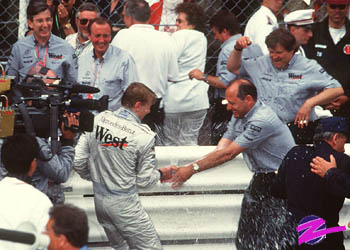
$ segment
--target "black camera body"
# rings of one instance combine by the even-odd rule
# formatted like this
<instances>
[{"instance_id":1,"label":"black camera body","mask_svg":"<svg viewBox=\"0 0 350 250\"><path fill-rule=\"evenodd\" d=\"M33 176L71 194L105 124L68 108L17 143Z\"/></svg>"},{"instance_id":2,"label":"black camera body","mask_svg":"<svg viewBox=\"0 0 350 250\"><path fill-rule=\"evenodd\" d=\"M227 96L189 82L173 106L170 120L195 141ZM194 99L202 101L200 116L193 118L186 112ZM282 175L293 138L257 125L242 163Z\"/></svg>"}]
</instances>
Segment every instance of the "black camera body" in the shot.
<instances>
[{"instance_id":1,"label":"black camera body","mask_svg":"<svg viewBox=\"0 0 350 250\"><path fill-rule=\"evenodd\" d=\"M96 110L100 112L104 110L108 109L108 95L104 96L98 100L83 99L77 94L81 93L96 93L100 91L96 88L84 85L74 85L60 82L59 84L45 84L42 79L34 79L29 83L23 83L11 84L11 89L4 94L8 97L11 109L15 111L14 133L27 133L44 138L51 137L57 137L57 130L63 122L67 128L67 120L64 114L67 112L72 113L80 112L80 116L76 116L79 121L79 126L68 128L75 132L91 132L93 129L94 116L89 110Z\"/></svg>"}]
</instances>

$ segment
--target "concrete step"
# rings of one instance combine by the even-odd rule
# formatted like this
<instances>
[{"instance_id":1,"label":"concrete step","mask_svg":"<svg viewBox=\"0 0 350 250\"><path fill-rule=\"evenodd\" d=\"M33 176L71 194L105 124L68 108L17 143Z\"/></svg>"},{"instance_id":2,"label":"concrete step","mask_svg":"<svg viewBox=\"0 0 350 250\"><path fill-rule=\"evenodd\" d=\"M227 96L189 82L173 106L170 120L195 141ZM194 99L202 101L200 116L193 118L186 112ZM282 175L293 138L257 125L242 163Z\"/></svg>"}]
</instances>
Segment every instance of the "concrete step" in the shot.
<instances>
[{"instance_id":1,"label":"concrete step","mask_svg":"<svg viewBox=\"0 0 350 250\"><path fill-rule=\"evenodd\" d=\"M140 196L141 202L152 219L156 229L160 236L161 240L165 240L172 241L176 240L181 241L198 239L199 240L232 239L235 237L239 219L241 203L243 196L242 194L208 194L206 195L176 195L154 196ZM90 227L89 242L103 242L108 241L102 228L99 224L95 215L93 197L68 196L66 202L74 204L84 209L88 213ZM350 208L350 202L347 200L340 214L340 225L346 225L350 217L348 215ZM346 238L350 239L350 231L344 232Z\"/></svg>"},{"instance_id":2,"label":"concrete step","mask_svg":"<svg viewBox=\"0 0 350 250\"><path fill-rule=\"evenodd\" d=\"M243 194L215 194L213 195L178 195L156 196L141 196L140 199L142 204L152 219L156 229L160 236L161 240L167 240L171 241L176 240L193 240L197 239L202 240L213 239L232 239L236 232L240 211L240 206ZM89 237L89 242L93 242L108 241L102 228L99 224L95 215L94 201L92 197L80 198L82 197L67 196L66 203L73 203L87 212L89 219L90 230Z\"/></svg>"}]
</instances>

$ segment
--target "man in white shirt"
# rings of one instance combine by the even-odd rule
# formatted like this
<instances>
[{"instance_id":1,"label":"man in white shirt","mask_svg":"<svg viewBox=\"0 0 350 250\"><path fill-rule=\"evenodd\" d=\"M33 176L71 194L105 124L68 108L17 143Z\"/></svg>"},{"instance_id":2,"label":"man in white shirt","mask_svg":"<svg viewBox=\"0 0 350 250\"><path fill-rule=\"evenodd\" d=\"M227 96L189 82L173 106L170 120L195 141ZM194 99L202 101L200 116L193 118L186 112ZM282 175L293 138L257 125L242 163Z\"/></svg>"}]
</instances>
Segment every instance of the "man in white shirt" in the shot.
<instances>
[{"instance_id":1,"label":"man in white shirt","mask_svg":"<svg viewBox=\"0 0 350 250\"><path fill-rule=\"evenodd\" d=\"M35 138L25 134L10 137L6 139L1 149L1 160L4 166L8 170L8 175L0 181L0 195L1 199L0 214L0 228L10 230L20 230L21 224L25 222L33 225L37 232L44 231L49 218L48 212L52 204L48 197L30 184L32 176L36 168L36 158L39 153L39 145ZM12 250L13 249L28 249L28 245L0 240L0 249ZM19 158L19 152L21 155Z\"/></svg>"},{"instance_id":2,"label":"man in white shirt","mask_svg":"<svg viewBox=\"0 0 350 250\"><path fill-rule=\"evenodd\" d=\"M178 68L177 59L169 36L165 33L156 30L152 25L148 24L148 21L150 17L150 8L147 2L143 0L128 0L124 6L123 13L124 22L128 28L119 31L112 41L112 45L116 46L127 51L131 54L135 61L139 77L139 81L143 83L157 94L157 98L163 98L166 92L168 81L173 82L177 80L178 74ZM156 118L161 118L161 117L163 112L153 109L147 117L145 122L154 130L154 122L160 124L162 123L161 119L157 121L151 120L153 121L146 120L151 117Z\"/></svg>"},{"instance_id":3,"label":"man in white shirt","mask_svg":"<svg viewBox=\"0 0 350 250\"><path fill-rule=\"evenodd\" d=\"M83 54L84 54L88 51L93 51L93 46L89 38L89 33L88 26L91 20L100 16L100 12L98 8L95 4L88 2L81 4L76 14L75 21L77 25L78 32L70 35L66 37L66 41L74 47L75 51L75 55L78 57Z\"/></svg>"},{"instance_id":4,"label":"man in white shirt","mask_svg":"<svg viewBox=\"0 0 350 250\"><path fill-rule=\"evenodd\" d=\"M256 12L253 15L249 20L245 29L244 36L250 37L252 42L258 44L261 48L264 54L268 54L268 50L265 41L266 36L270 34L271 32L279 27L278 25L277 16L281 9L283 4L283 0L263 0L261 8Z\"/></svg>"}]
</instances>

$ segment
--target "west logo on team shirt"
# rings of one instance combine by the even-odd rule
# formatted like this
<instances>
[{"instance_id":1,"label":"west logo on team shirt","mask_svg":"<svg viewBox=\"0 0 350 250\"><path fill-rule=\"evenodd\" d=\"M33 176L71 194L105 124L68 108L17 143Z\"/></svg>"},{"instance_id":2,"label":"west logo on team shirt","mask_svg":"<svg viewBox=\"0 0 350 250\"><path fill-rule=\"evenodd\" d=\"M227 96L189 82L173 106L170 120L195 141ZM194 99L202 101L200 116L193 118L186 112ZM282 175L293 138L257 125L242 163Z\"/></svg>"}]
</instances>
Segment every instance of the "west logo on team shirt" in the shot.
<instances>
[{"instance_id":1,"label":"west logo on team shirt","mask_svg":"<svg viewBox=\"0 0 350 250\"><path fill-rule=\"evenodd\" d=\"M304 75L300 74L289 73L288 76L289 78L295 80L299 79L299 80L303 78L303 76Z\"/></svg>"},{"instance_id":2,"label":"west logo on team shirt","mask_svg":"<svg viewBox=\"0 0 350 250\"><path fill-rule=\"evenodd\" d=\"M128 145L127 137L122 138L122 139L112 135L109 131L109 129L97 125L96 129L96 133L95 135L97 140L103 142L100 146L108 147L113 146L111 147L119 147L122 151L123 149L123 147L127 147Z\"/></svg>"},{"instance_id":3,"label":"west logo on team shirt","mask_svg":"<svg viewBox=\"0 0 350 250\"><path fill-rule=\"evenodd\" d=\"M63 59L63 55L57 55L53 53L48 53L49 57L49 58L56 59Z\"/></svg>"}]
</instances>

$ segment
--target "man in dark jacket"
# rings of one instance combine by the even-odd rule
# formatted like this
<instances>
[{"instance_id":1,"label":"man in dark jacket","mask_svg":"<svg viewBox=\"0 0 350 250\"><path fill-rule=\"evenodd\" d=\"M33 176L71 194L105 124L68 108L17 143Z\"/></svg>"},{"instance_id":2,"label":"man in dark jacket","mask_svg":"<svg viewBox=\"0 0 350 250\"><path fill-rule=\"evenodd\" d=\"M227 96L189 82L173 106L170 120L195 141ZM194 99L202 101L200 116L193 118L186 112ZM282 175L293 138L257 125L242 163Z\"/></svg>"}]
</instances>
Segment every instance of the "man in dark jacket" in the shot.
<instances>
[{"instance_id":1,"label":"man in dark jacket","mask_svg":"<svg viewBox=\"0 0 350 250\"><path fill-rule=\"evenodd\" d=\"M313 29L312 27L313 36L309 41L306 47L304 47L307 57L311 59L315 59L328 73L341 83L345 93L330 104L327 107L334 115L347 117L348 127L350 124L350 104L349 100L350 92L350 71L348 70L350 66L350 22L347 17L349 10L350 0L325 0L328 17L322 22L314 24Z\"/></svg>"},{"instance_id":2,"label":"man in dark jacket","mask_svg":"<svg viewBox=\"0 0 350 250\"><path fill-rule=\"evenodd\" d=\"M339 216L339 212L343 205L345 197L350 198L350 184L347 189L343 182L335 181L333 173L328 173L322 177L312 172L310 164L315 156L319 156L327 160L333 155L337 165L338 174L349 179L350 169L350 157L346 155L344 147L347 137L346 138L347 128L345 118L339 117L331 117L320 120L320 125L316 128L313 146L300 145L293 148L289 151L282 163L278 171L277 181L273 186L273 195L287 199L288 209L292 213L296 223L301 221L305 216L314 215L324 219L326 223L327 228L338 226ZM344 250L343 240L343 236L342 232L329 234L320 243L313 246L305 244L300 245L300 249L321 249Z\"/></svg>"}]
</instances>

